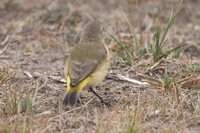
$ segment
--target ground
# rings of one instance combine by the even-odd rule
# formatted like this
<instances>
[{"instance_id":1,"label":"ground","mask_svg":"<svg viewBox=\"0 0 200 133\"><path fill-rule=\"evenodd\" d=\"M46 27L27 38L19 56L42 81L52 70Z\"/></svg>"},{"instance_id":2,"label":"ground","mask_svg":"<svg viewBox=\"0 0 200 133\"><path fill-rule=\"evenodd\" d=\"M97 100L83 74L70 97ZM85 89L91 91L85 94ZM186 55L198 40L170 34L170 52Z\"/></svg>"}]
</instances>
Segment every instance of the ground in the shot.
<instances>
[{"instance_id":1,"label":"ground","mask_svg":"<svg viewBox=\"0 0 200 133\"><path fill-rule=\"evenodd\" d=\"M0 107L0 132L10 133L17 132L51 133L60 132L95 132L102 133L107 132L111 133L138 132L176 132L185 133L189 132L196 133L200 131L200 82L199 78L200 72L200 64L199 60L200 54L200 1L196 0L184 0L181 2L177 0L126 0L122 1L118 0L95 0L91 1L87 0L82 0L78 1L72 0L45 0L41 1L35 0L1 0L0 3ZM103 105L92 93L87 90L81 91L79 97L82 102L73 107L65 106L62 102L65 94L66 86L64 78L64 60L73 46L77 44L84 26L90 19L98 19L104 23L108 32L118 39L125 48L121 49L119 43L107 34L104 41L108 45L111 57L111 63L108 74L102 84L96 88L97 93L110 102L110 106ZM156 26L160 23L163 31L165 30L170 15L179 10L179 12L172 28L169 32L164 43L164 50L172 48L181 43L183 47L156 62L152 59L151 52L146 49L149 42L153 42ZM120 79L120 75L133 79L148 82L150 86L145 87ZM130 59L122 54L126 49L133 50L133 54ZM146 50L141 53L136 50Z\"/></svg>"}]
</instances>

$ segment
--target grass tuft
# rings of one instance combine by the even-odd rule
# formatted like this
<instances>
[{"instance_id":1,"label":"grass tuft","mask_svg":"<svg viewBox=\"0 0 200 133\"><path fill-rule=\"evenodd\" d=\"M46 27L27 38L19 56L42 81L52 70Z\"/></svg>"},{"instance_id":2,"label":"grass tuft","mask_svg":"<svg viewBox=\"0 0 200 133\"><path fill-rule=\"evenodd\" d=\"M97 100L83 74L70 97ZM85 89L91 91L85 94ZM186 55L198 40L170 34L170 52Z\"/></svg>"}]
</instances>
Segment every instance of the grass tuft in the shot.
<instances>
[{"instance_id":1,"label":"grass tuft","mask_svg":"<svg viewBox=\"0 0 200 133\"><path fill-rule=\"evenodd\" d=\"M175 47L167 50L165 51L164 52L164 47L165 41L167 38L167 36L173 25L179 12L178 10L177 12L173 13L173 11L169 19L166 27L163 33L162 34L161 28L162 28L160 23L160 19L158 17L158 20L156 30L154 36L154 40L152 44L149 40L147 46L149 52L152 56L154 62L157 62L163 58L165 58L171 53L179 50L183 45L183 43L179 44Z\"/></svg>"},{"instance_id":2,"label":"grass tuft","mask_svg":"<svg viewBox=\"0 0 200 133\"><path fill-rule=\"evenodd\" d=\"M32 112L33 107L31 98L29 97L24 97L26 98L22 98L20 101L20 112Z\"/></svg>"},{"instance_id":3,"label":"grass tuft","mask_svg":"<svg viewBox=\"0 0 200 133\"><path fill-rule=\"evenodd\" d=\"M136 117L137 109L136 109L134 114L131 120L130 125L128 129L128 133L136 133L136 126L137 128Z\"/></svg>"}]
</instances>

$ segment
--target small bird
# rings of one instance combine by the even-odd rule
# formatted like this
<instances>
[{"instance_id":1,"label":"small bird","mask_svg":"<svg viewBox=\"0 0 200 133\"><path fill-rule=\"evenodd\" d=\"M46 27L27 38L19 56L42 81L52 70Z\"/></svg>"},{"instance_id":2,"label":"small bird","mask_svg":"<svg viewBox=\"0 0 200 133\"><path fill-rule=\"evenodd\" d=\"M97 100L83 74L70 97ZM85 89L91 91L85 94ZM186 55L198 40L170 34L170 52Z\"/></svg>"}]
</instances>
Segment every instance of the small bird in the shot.
<instances>
[{"instance_id":1,"label":"small bird","mask_svg":"<svg viewBox=\"0 0 200 133\"><path fill-rule=\"evenodd\" d=\"M110 61L109 56L109 52L107 46L104 44L103 39L104 28L102 23L99 21L95 20L90 22L86 25L86 26L83 32L80 40L78 44L72 49L71 53L66 60L64 69L65 75L65 77L67 81L67 87L66 94L64 100L64 104L69 105L75 105L77 101L77 96L79 92L83 89L89 88L101 101L102 102L106 104L106 102L95 92L93 88L100 84L104 79L108 71L109 63Z\"/></svg>"}]
</instances>

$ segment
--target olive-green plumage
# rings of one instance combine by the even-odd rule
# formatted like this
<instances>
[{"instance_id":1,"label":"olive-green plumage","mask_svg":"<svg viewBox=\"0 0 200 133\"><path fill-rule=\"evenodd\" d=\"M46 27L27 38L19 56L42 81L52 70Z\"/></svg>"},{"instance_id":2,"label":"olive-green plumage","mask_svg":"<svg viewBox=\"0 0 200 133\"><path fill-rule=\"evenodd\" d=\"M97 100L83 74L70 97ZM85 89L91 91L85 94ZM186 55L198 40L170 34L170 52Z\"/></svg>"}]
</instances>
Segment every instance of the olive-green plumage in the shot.
<instances>
[{"instance_id":1,"label":"olive-green plumage","mask_svg":"<svg viewBox=\"0 0 200 133\"><path fill-rule=\"evenodd\" d=\"M67 88L66 95L64 101L65 104L75 105L77 98L77 94L83 89L89 87L94 87L101 83L105 77L107 73L109 65L109 54L108 50L106 46L103 42L103 29L102 24L98 21L92 21L87 24L84 30L80 41L73 49L67 59L65 65L65 76L67 80Z\"/></svg>"}]
</instances>

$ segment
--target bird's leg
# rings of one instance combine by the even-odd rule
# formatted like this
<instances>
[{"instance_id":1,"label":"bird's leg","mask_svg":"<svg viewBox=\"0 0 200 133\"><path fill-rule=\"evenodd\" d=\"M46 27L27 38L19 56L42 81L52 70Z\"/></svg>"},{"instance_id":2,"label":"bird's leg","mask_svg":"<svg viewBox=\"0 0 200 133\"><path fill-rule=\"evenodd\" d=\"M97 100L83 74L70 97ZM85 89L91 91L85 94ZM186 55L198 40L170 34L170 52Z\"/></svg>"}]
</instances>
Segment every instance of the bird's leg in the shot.
<instances>
[{"instance_id":1,"label":"bird's leg","mask_svg":"<svg viewBox=\"0 0 200 133\"><path fill-rule=\"evenodd\" d=\"M92 87L89 87L90 91L94 93L93 94L97 96L100 100L100 101L106 105L109 105L109 103L103 100L103 98L98 95Z\"/></svg>"}]
</instances>

